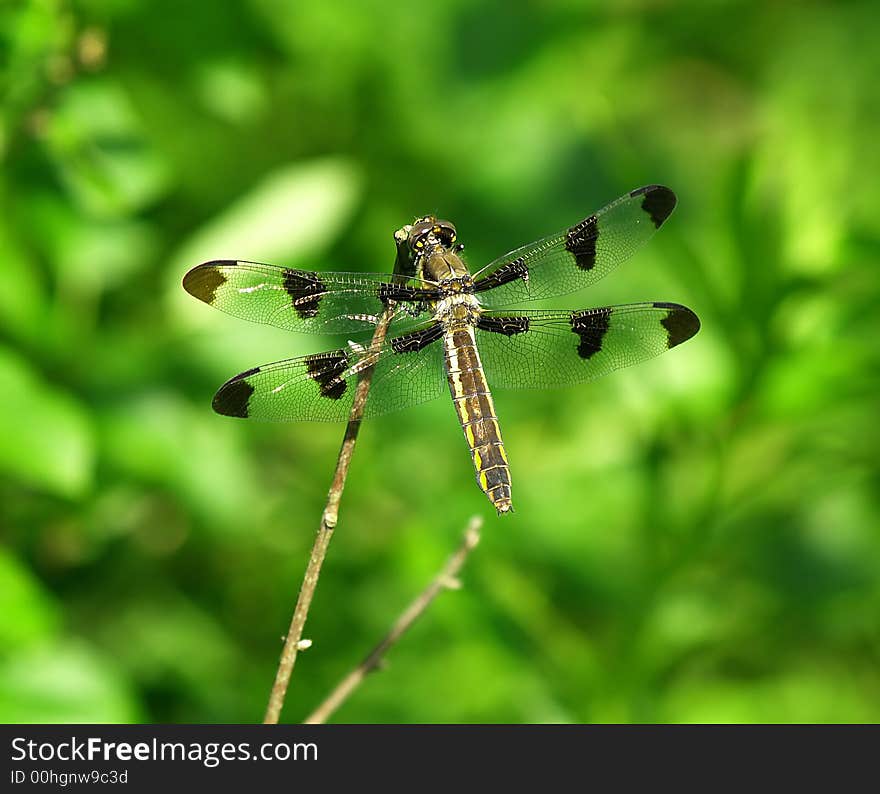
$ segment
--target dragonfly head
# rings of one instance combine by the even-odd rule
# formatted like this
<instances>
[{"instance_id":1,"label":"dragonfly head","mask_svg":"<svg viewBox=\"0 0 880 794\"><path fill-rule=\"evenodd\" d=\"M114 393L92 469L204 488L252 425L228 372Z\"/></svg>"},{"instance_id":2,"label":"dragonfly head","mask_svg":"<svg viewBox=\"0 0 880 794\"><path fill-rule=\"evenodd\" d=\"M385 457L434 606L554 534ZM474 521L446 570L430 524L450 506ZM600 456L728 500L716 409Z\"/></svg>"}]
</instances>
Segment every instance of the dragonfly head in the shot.
<instances>
[{"instance_id":1,"label":"dragonfly head","mask_svg":"<svg viewBox=\"0 0 880 794\"><path fill-rule=\"evenodd\" d=\"M441 266L447 255L456 254L464 247L456 243L456 229L452 223L430 215L419 218L395 232L395 241L398 253L395 269L396 273L434 280L438 279L448 270L448 266ZM430 262L438 259L437 267L432 267ZM456 263L461 261L455 256Z\"/></svg>"},{"instance_id":2,"label":"dragonfly head","mask_svg":"<svg viewBox=\"0 0 880 794\"><path fill-rule=\"evenodd\" d=\"M415 221L408 229L407 244L413 256L417 257L439 246L448 249L454 245L456 238L456 230L453 224L447 221L441 220L433 216L426 216Z\"/></svg>"}]
</instances>

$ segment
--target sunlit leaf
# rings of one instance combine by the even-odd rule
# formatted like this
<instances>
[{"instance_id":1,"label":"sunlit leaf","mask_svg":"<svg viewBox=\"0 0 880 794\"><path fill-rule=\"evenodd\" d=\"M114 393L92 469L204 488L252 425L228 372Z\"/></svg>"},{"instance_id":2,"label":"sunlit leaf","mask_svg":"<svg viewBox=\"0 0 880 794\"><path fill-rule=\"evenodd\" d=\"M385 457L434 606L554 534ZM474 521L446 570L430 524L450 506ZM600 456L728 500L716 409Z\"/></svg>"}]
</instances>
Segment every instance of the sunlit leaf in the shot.
<instances>
[{"instance_id":1,"label":"sunlit leaf","mask_svg":"<svg viewBox=\"0 0 880 794\"><path fill-rule=\"evenodd\" d=\"M39 331L40 320L45 316L45 297L35 262L27 253L24 247L4 221L0 219L0 259L2 259L4 288L0 290L0 325L16 336L32 339Z\"/></svg>"},{"instance_id":2,"label":"sunlit leaf","mask_svg":"<svg viewBox=\"0 0 880 794\"><path fill-rule=\"evenodd\" d=\"M163 159L144 136L135 112L121 87L113 81L80 82L66 91L58 108L50 115L46 137L61 177L75 199L85 211L106 216L115 216L140 209L154 201L167 188L169 175Z\"/></svg>"},{"instance_id":3,"label":"sunlit leaf","mask_svg":"<svg viewBox=\"0 0 880 794\"><path fill-rule=\"evenodd\" d=\"M82 493L91 482L94 460L94 445L90 420L83 406L64 391L49 384L23 360L8 350L0 348L0 391L3 395L3 409L0 413L0 468L18 480L63 496L73 497Z\"/></svg>"},{"instance_id":4,"label":"sunlit leaf","mask_svg":"<svg viewBox=\"0 0 880 794\"><path fill-rule=\"evenodd\" d=\"M246 516L251 512L258 493L244 453L237 440L239 430L213 414L206 403L204 410L196 410L167 395L152 395L105 416L102 429L102 447L107 460L120 470L144 482L162 486L179 495L195 514L206 517L212 527L249 533L253 530Z\"/></svg>"},{"instance_id":5,"label":"sunlit leaf","mask_svg":"<svg viewBox=\"0 0 880 794\"><path fill-rule=\"evenodd\" d=\"M5 549L0 548L0 648L21 648L46 639L54 633L59 623L59 611L52 598L33 574Z\"/></svg>"},{"instance_id":6,"label":"sunlit leaf","mask_svg":"<svg viewBox=\"0 0 880 794\"><path fill-rule=\"evenodd\" d=\"M296 163L276 170L189 238L172 258L182 268L210 259L237 259L276 262L300 261L322 249L339 234L349 218L360 193L361 179L357 168L347 159L327 158L310 162Z\"/></svg>"},{"instance_id":7,"label":"sunlit leaf","mask_svg":"<svg viewBox=\"0 0 880 794\"><path fill-rule=\"evenodd\" d=\"M134 696L112 664L79 641L70 640L62 644L35 649L10 656L0 664L0 721L7 723L121 723L137 721L141 715Z\"/></svg>"}]
</instances>

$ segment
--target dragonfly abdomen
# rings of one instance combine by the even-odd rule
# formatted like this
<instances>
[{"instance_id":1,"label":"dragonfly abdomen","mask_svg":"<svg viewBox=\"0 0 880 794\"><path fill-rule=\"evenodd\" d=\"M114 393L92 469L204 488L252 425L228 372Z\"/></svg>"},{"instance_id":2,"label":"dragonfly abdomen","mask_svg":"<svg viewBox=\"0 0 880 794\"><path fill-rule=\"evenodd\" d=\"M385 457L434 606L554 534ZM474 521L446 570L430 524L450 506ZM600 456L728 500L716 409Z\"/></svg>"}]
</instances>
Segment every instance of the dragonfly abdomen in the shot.
<instances>
[{"instance_id":1,"label":"dragonfly abdomen","mask_svg":"<svg viewBox=\"0 0 880 794\"><path fill-rule=\"evenodd\" d=\"M511 510L511 484L509 467L493 402L476 345L472 326L468 325L447 331L444 337L446 367L451 395L470 450L478 484L500 514Z\"/></svg>"}]
</instances>

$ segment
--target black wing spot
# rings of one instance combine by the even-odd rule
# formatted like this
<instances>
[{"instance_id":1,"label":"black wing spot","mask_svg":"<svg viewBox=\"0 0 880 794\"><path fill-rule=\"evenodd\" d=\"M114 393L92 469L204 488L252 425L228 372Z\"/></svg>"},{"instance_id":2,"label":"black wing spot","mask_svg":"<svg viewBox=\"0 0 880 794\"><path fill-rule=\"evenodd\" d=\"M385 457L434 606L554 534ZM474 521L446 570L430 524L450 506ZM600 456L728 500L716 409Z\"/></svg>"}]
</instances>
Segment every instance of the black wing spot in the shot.
<instances>
[{"instance_id":1,"label":"black wing spot","mask_svg":"<svg viewBox=\"0 0 880 794\"><path fill-rule=\"evenodd\" d=\"M247 382L246 378L258 372L260 368L253 368L237 375L222 386L215 395L212 402L212 409L219 414L232 417L245 418L249 417L249 400L255 389L251 384Z\"/></svg>"},{"instance_id":2,"label":"black wing spot","mask_svg":"<svg viewBox=\"0 0 880 794\"><path fill-rule=\"evenodd\" d=\"M593 215L568 230L565 243L566 250L573 254L577 267L585 271L589 271L595 266L596 256L596 244L599 234L596 215Z\"/></svg>"},{"instance_id":3,"label":"black wing spot","mask_svg":"<svg viewBox=\"0 0 880 794\"><path fill-rule=\"evenodd\" d=\"M667 340L668 348L674 347L693 337L700 329L701 325L698 316L687 307L673 303L655 302L653 307L670 310L661 321L661 325L667 330Z\"/></svg>"},{"instance_id":4,"label":"black wing spot","mask_svg":"<svg viewBox=\"0 0 880 794\"><path fill-rule=\"evenodd\" d=\"M384 283L379 286L377 294L381 303L386 304L390 301L410 301L415 299L417 290L411 286L400 285Z\"/></svg>"},{"instance_id":5,"label":"black wing spot","mask_svg":"<svg viewBox=\"0 0 880 794\"><path fill-rule=\"evenodd\" d=\"M477 325L479 329L509 336L527 332L529 330L530 318L526 316L502 316L504 317L481 315L478 320Z\"/></svg>"},{"instance_id":6,"label":"black wing spot","mask_svg":"<svg viewBox=\"0 0 880 794\"><path fill-rule=\"evenodd\" d=\"M424 348L429 344L438 340L443 336L444 329L441 323L435 323L427 328L405 334L392 338L390 343L393 351L396 353L405 353L416 352Z\"/></svg>"},{"instance_id":7,"label":"black wing spot","mask_svg":"<svg viewBox=\"0 0 880 794\"><path fill-rule=\"evenodd\" d=\"M325 397L335 400L341 399L347 388L347 382L341 377L348 365L348 357L344 349L340 349L333 351L306 356L306 363L308 375L318 383L320 394Z\"/></svg>"},{"instance_id":8,"label":"black wing spot","mask_svg":"<svg viewBox=\"0 0 880 794\"><path fill-rule=\"evenodd\" d=\"M572 312L570 319L572 330L580 339L577 349L578 355L584 359L589 359L601 350L604 338L610 328L611 308L589 310L585 312Z\"/></svg>"},{"instance_id":9,"label":"black wing spot","mask_svg":"<svg viewBox=\"0 0 880 794\"><path fill-rule=\"evenodd\" d=\"M396 301L415 302L436 300L441 297L440 291L436 289L431 289L419 288L411 286L387 283L383 283L378 287L377 296L380 302L385 306L390 301Z\"/></svg>"},{"instance_id":10,"label":"black wing spot","mask_svg":"<svg viewBox=\"0 0 880 794\"><path fill-rule=\"evenodd\" d=\"M527 282L529 274L529 268L521 257L500 267L492 273L474 283L472 290L475 293L486 291L520 279Z\"/></svg>"},{"instance_id":11,"label":"black wing spot","mask_svg":"<svg viewBox=\"0 0 880 794\"><path fill-rule=\"evenodd\" d=\"M286 270L284 276L283 287L291 298L293 307L299 316L304 319L317 316L321 299L326 290L325 286L316 273L291 270Z\"/></svg>"},{"instance_id":12,"label":"black wing spot","mask_svg":"<svg viewBox=\"0 0 880 794\"><path fill-rule=\"evenodd\" d=\"M186 274L183 280L183 287L190 294L208 304L212 304L216 296L216 290L226 282L226 278L219 268L226 266L234 266L236 261L216 261L195 267Z\"/></svg>"},{"instance_id":13,"label":"black wing spot","mask_svg":"<svg viewBox=\"0 0 880 794\"><path fill-rule=\"evenodd\" d=\"M677 200L673 191L666 187L658 185L650 185L633 191L629 194L633 197L644 195L641 207L650 217L655 227L659 228L672 212L676 205Z\"/></svg>"}]
</instances>

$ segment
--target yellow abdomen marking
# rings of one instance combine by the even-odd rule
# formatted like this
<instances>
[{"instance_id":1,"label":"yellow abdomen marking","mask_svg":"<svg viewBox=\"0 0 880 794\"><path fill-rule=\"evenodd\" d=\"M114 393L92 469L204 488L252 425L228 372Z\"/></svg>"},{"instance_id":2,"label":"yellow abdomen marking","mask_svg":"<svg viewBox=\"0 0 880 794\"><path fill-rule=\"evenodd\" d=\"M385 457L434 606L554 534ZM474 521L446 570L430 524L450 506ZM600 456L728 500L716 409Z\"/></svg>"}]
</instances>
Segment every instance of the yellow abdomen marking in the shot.
<instances>
[{"instance_id":1,"label":"yellow abdomen marking","mask_svg":"<svg viewBox=\"0 0 880 794\"><path fill-rule=\"evenodd\" d=\"M444 344L448 380L455 407L471 454L478 484L500 514L511 509L511 495L508 459L504 448L492 398L483 371L471 325L464 324L444 333Z\"/></svg>"}]
</instances>

